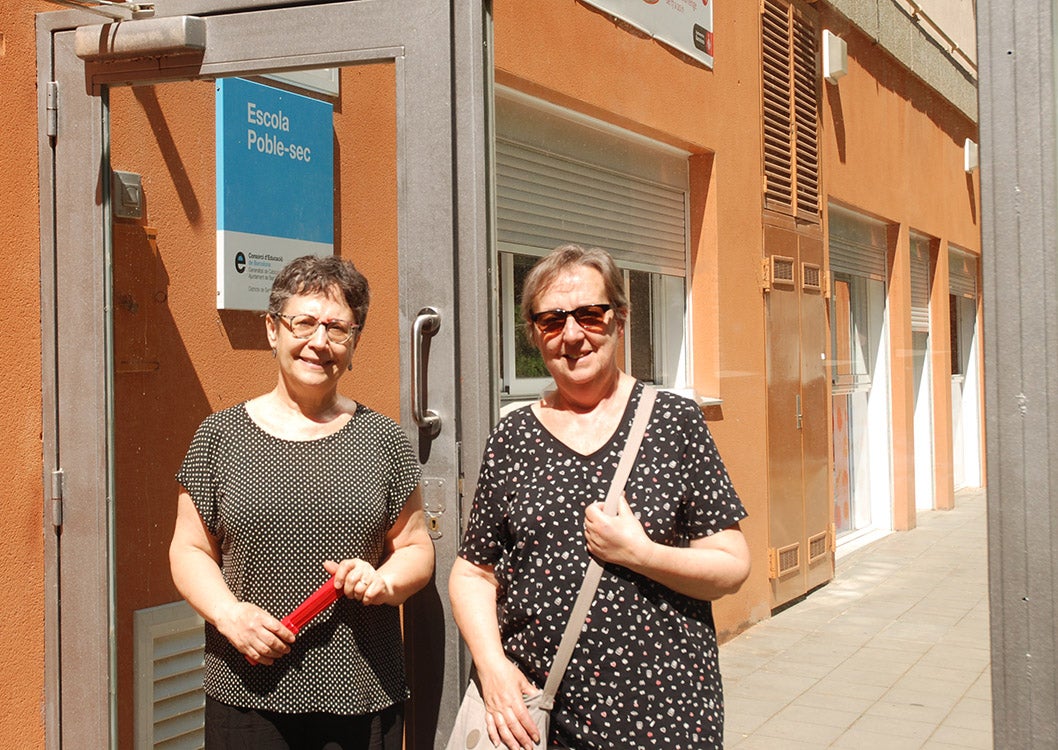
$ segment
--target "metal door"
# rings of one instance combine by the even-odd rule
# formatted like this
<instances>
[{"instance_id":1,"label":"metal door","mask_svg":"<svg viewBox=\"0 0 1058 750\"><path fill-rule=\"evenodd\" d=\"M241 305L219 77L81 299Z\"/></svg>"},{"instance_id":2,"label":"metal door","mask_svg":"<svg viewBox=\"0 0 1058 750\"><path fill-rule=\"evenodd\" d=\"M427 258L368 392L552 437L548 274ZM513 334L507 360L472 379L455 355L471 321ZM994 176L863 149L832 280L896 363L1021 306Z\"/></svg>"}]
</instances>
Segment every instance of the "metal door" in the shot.
<instances>
[{"instance_id":1,"label":"metal door","mask_svg":"<svg viewBox=\"0 0 1058 750\"><path fill-rule=\"evenodd\" d=\"M444 586L458 543L461 439L469 439L476 450L490 421L489 376L466 341L488 327L478 310L457 310L456 299L482 299L485 275L482 9L470 2L387 0L302 5L261 1L172 0L152 17L114 24L77 10L39 17L42 207L42 292L45 335L45 469L54 473L54 511L48 519L48 746L133 747L134 614L177 598L168 577L167 549L175 500L171 469L186 446L188 431L205 413L266 391L270 358L260 345L261 317L248 312L216 309L200 273L214 265L212 80L223 77L258 77L282 71L334 69L343 88L335 100L335 251L353 258L381 293L375 295L350 394L401 420L424 464L424 495L438 555L435 582L405 606L405 631L413 699L407 714L407 747L432 748L446 733L461 691L461 656ZM124 192L112 172L136 174L141 186ZM178 34L176 48L160 46L158 28ZM460 368L460 346L472 355L472 367Z\"/></svg>"},{"instance_id":2,"label":"metal door","mask_svg":"<svg viewBox=\"0 0 1058 750\"><path fill-rule=\"evenodd\" d=\"M778 607L834 577L833 532L829 486L827 388L825 376L826 327L821 238L777 227L765 227L767 343L769 570L773 607Z\"/></svg>"}]
</instances>

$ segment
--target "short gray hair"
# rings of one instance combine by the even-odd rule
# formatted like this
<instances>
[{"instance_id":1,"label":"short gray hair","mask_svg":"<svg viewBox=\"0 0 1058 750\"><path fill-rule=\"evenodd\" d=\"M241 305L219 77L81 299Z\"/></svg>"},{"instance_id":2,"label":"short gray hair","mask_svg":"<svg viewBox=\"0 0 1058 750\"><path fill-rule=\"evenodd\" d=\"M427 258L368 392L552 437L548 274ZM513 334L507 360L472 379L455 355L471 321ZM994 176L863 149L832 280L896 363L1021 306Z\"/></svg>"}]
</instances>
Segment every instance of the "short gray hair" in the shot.
<instances>
[{"instance_id":1,"label":"short gray hair","mask_svg":"<svg viewBox=\"0 0 1058 750\"><path fill-rule=\"evenodd\" d=\"M598 271L603 279L607 302L614 309L617 319L624 320L628 314L629 302L625 292L623 275L608 251L597 247L586 249L578 244L566 244L556 248L536 262L526 277L522 289L520 313L528 335L532 338L532 326L531 319L537 299L563 271L576 266L585 266Z\"/></svg>"},{"instance_id":2,"label":"short gray hair","mask_svg":"<svg viewBox=\"0 0 1058 750\"><path fill-rule=\"evenodd\" d=\"M291 297L304 294L328 294L336 288L354 316L354 323L362 328L365 324L370 300L368 281L352 262L335 255L320 256L308 255L293 260L280 270L273 282L269 300L269 313L274 315L282 312L286 303Z\"/></svg>"}]
</instances>

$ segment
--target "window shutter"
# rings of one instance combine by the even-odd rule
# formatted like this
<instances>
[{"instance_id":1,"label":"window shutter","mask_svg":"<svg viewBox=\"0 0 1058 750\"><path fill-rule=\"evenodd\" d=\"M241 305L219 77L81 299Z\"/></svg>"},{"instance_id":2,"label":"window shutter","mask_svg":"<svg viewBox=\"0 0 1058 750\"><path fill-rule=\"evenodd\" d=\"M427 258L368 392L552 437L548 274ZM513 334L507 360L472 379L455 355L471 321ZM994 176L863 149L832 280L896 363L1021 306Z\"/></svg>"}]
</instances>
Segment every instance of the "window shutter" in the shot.
<instances>
[{"instance_id":1,"label":"window shutter","mask_svg":"<svg viewBox=\"0 0 1058 750\"><path fill-rule=\"evenodd\" d=\"M497 233L499 242L535 254L540 254L568 242L608 249L621 267L680 276L686 275L686 195L682 190L503 138L496 138Z\"/></svg>"},{"instance_id":2,"label":"window shutter","mask_svg":"<svg viewBox=\"0 0 1058 750\"><path fill-rule=\"evenodd\" d=\"M818 221L820 212L818 134L818 76L816 23L798 9L777 0L764 0L762 7L762 76L764 141L765 207Z\"/></svg>"},{"instance_id":3,"label":"window shutter","mask_svg":"<svg viewBox=\"0 0 1058 750\"><path fill-rule=\"evenodd\" d=\"M790 108L789 30L786 9L776 2L764 2L762 18L763 81L764 156L765 189L766 205L774 203L782 207L788 207L792 204L793 180L791 144L793 140L793 120Z\"/></svg>"},{"instance_id":4,"label":"window shutter","mask_svg":"<svg viewBox=\"0 0 1058 750\"><path fill-rule=\"evenodd\" d=\"M916 236L912 236L910 244L911 324L912 331L923 332L929 332L929 272L930 246L928 238Z\"/></svg>"},{"instance_id":5,"label":"window shutter","mask_svg":"<svg viewBox=\"0 0 1058 750\"><path fill-rule=\"evenodd\" d=\"M887 281L886 244L886 224L858 214L831 206L829 212L829 251L830 269L832 273L845 273L883 281Z\"/></svg>"},{"instance_id":6,"label":"window shutter","mask_svg":"<svg viewBox=\"0 0 1058 750\"><path fill-rule=\"evenodd\" d=\"M792 44L793 58L793 92L795 139L795 170L796 206L798 213L818 216L819 211L818 103L817 88L818 80L816 31L814 25L806 20L801 14L794 12L792 16L793 26Z\"/></svg>"},{"instance_id":7,"label":"window shutter","mask_svg":"<svg viewBox=\"0 0 1058 750\"><path fill-rule=\"evenodd\" d=\"M968 253L955 249L949 249L949 268L950 294L973 299L977 297L977 259Z\"/></svg>"}]
</instances>

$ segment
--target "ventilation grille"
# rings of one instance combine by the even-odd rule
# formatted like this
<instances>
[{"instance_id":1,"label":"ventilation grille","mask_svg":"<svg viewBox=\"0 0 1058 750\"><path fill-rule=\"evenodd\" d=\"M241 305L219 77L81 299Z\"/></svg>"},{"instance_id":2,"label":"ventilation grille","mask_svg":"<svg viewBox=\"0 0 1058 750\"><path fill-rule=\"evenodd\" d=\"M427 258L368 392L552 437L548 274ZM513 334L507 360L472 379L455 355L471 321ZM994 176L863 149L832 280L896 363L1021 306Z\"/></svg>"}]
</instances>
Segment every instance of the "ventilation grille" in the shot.
<instances>
[{"instance_id":1,"label":"ventilation grille","mask_svg":"<svg viewBox=\"0 0 1058 750\"><path fill-rule=\"evenodd\" d=\"M821 291L822 287L822 279L821 268L818 264L806 263L802 263L802 289L809 291Z\"/></svg>"},{"instance_id":2,"label":"ventilation grille","mask_svg":"<svg viewBox=\"0 0 1058 750\"><path fill-rule=\"evenodd\" d=\"M798 9L777 0L764 0L762 7L762 42L763 52L762 79L764 130L765 207L811 220L819 221L818 86L816 24Z\"/></svg>"},{"instance_id":3,"label":"ventilation grille","mask_svg":"<svg viewBox=\"0 0 1058 750\"><path fill-rule=\"evenodd\" d=\"M204 650L203 620L184 602L177 602L134 612L135 728L137 750L164 748L168 750L196 750L203 747L204 694L202 689Z\"/></svg>"},{"instance_id":4,"label":"ventilation grille","mask_svg":"<svg viewBox=\"0 0 1058 750\"><path fill-rule=\"evenodd\" d=\"M772 255L771 258L771 279L772 285L792 288L795 283L794 273L795 265L794 259L789 257Z\"/></svg>"},{"instance_id":5,"label":"ventilation grille","mask_svg":"<svg viewBox=\"0 0 1058 750\"><path fill-rule=\"evenodd\" d=\"M813 564L822 559L827 557L829 550L828 540L829 536L828 531L824 531L809 538L808 543L809 565Z\"/></svg>"},{"instance_id":6,"label":"ventilation grille","mask_svg":"<svg viewBox=\"0 0 1058 750\"><path fill-rule=\"evenodd\" d=\"M775 579L782 578L800 569L800 545L795 543L781 548L772 548L769 550L770 574L770 578Z\"/></svg>"}]
</instances>

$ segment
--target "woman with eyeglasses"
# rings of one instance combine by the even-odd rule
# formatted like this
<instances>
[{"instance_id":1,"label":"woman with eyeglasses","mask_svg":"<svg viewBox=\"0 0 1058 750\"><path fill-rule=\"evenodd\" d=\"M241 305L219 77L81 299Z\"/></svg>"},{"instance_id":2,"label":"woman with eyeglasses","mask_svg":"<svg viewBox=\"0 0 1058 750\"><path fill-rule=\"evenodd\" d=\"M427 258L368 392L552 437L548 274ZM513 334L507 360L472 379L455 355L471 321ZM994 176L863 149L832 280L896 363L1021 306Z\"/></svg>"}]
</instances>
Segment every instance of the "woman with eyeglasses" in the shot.
<instances>
[{"instance_id":1,"label":"woman with eyeglasses","mask_svg":"<svg viewBox=\"0 0 1058 750\"><path fill-rule=\"evenodd\" d=\"M602 504L619 459L644 385L620 369L618 356L629 311L621 274L606 251L570 245L558 248L534 266L524 283L520 314L556 385L532 404L506 415L488 439L467 528L448 583L453 613L470 650L486 708L489 738L510 750L536 746L598 749L723 747L723 703L710 601L737 590L749 574L750 557L738 522L746 515L695 402L660 391L616 516L604 514ZM549 738L539 738L522 699L542 689L591 555L606 567L555 700Z\"/></svg>"},{"instance_id":2,"label":"woman with eyeglasses","mask_svg":"<svg viewBox=\"0 0 1058 750\"><path fill-rule=\"evenodd\" d=\"M427 583L433 573L433 546L426 530L419 487L421 470L407 438L397 423L338 392L339 379L348 370L369 310L368 282L352 263L335 256L305 256L283 267L273 282L264 328L278 368L276 386L269 392L208 416L195 434L177 478L181 486L175 530L170 549L171 571L178 590L205 621L206 748L401 748L406 686L398 606ZM338 600L296 633L281 621L331 576Z\"/></svg>"}]
</instances>

